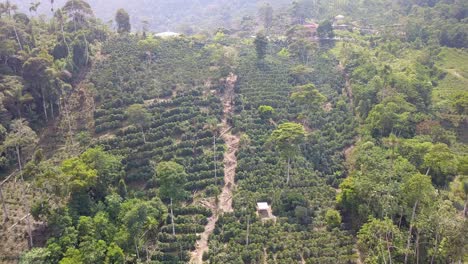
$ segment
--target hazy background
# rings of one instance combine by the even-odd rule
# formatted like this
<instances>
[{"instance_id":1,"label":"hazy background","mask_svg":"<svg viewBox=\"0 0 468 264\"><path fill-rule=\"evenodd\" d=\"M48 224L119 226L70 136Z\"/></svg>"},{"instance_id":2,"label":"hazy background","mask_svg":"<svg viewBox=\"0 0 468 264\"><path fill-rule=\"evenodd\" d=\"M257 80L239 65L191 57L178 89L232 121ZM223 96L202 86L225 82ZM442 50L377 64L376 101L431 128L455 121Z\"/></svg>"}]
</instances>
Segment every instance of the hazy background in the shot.
<instances>
[{"instance_id":1,"label":"hazy background","mask_svg":"<svg viewBox=\"0 0 468 264\"><path fill-rule=\"evenodd\" d=\"M289 7L293 0L88 0L87 2L91 5L97 17L101 18L103 22L110 22L114 17L116 10L123 7L131 15L132 31L142 31L142 21L147 21L150 30L158 32L161 31L179 31L192 29L197 32L201 29L212 30L220 27L224 27L228 28L239 21L244 15L256 15L258 7L265 3L270 3L274 8ZM43 0L39 1L31 0L13 0L12 2L17 4L23 12L28 13L31 2L41 2L38 11L39 14L43 14L52 15L50 0ZM66 0L55 0L53 5L55 9L62 7Z\"/></svg>"}]
</instances>

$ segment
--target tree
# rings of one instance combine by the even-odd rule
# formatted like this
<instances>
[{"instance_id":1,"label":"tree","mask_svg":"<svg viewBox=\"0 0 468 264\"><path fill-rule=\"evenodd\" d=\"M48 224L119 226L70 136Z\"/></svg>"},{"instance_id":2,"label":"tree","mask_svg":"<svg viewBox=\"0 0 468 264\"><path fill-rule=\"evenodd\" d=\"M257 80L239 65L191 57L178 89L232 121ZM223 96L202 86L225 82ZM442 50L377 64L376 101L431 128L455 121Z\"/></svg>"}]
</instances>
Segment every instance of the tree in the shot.
<instances>
[{"instance_id":1,"label":"tree","mask_svg":"<svg viewBox=\"0 0 468 264\"><path fill-rule=\"evenodd\" d=\"M368 223L364 224L357 234L358 242L358 247L364 256L367 263L393 263L400 254L403 243L402 235L398 227L394 225L390 219L386 218L382 220L371 218Z\"/></svg>"},{"instance_id":2,"label":"tree","mask_svg":"<svg viewBox=\"0 0 468 264\"><path fill-rule=\"evenodd\" d=\"M317 46L316 44L305 38L299 38L291 43L288 47L289 50L305 65L309 65L310 63L310 59L313 51L316 50Z\"/></svg>"},{"instance_id":3,"label":"tree","mask_svg":"<svg viewBox=\"0 0 468 264\"><path fill-rule=\"evenodd\" d=\"M306 133L304 127L300 124L288 122L286 123L280 124L276 130L274 130L270 136L269 141L275 144L276 148L281 152L283 156L287 158L287 179L286 183L288 184L290 180L290 167L291 159L300 151L299 147L301 143L303 143Z\"/></svg>"},{"instance_id":4,"label":"tree","mask_svg":"<svg viewBox=\"0 0 468 264\"><path fill-rule=\"evenodd\" d=\"M20 259L19 262L21 264L43 264L48 263L47 260L49 258L50 254L49 250L46 248L34 248L29 251L23 254Z\"/></svg>"},{"instance_id":5,"label":"tree","mask_svg":"<svg viewBox=\"0 0 468 264\"><path fill-rule=\"evenodd\" d=\"M154 198L149 201L144 201L136 199L129 200L123 203L122 206L120 218L132 238L135 250L136 255L139 260L139 247L146 234L156 227L166 219L167 215L167 209L166 208L159 198Z\"/></svg>"},{"instance_id":6,"label":"tree","mask_svg":"<svg viewBox=\"0 0 468 264\"><path fill-rule=\"evenodd\" d=\"M319 24L319 25L317 29L317 33L320 38L333 38L334 36L333 27L331 21L327 20L326 20Z\"/></svg>"},{"instance_id":7,"label":"tree","mask_svg":"<svg viewBox=\"0 0 468 264\"><path fill-rule=\"evenodd\" d=\"M89 23L89 19L94 17L93 11L90 5L86 1L82 0L68 0L65 4L62 9L66 16L69 20L69 24L71 24L67 26L72 27L74 32L87 27Z\"/></svg>"},{"instance_id":8,"label":"tree","mask_svg":"<svg viewBox=\"0 0 468 264\"><path fill-rule=\"evenodd\" d=\"M272 27L273 17L273 10L272 6L268 3L264 3L259 9L258 12L260 19L263 21L264 27L267 31L268 30Z\"/></svg>"},{"instance_id":9,"label":"tree","mask_svg":"<svg viewBox=\"0 0 468 264\"><path fill-rule=\"evenodd\" d=\"M306 115L312 114L312 111L317 111L321 109L322 104L326 101L326 97L321 94L315 87L313 84L306 84L308 85L297 86L296 91L291 94L291 99L298 103L298 104L302 105Z\"/></svg>"},{"instance_id":10,"label":"tree","mask_svg":"<svg viewBox=\"0 0 468 264\"><path fill-rule=\"evenodd\" d=\"M424 162L423 166L427 168L429 173L432 177L432 181L438 186L444 186L448 184L451 180L453 176L457 174L457 166L458 164L455 156L446 144L440 143L432 146L424 157Z\"/></svg>"},{"instance_id":11,"label":"tree","mask_svg":"<svg viewBox=\"0 0 468 264\"><path fill-rule=\"evenodd\" d=\"M325 221L326 221L329 228L333 228L340 227L342 219L340 214L337 210L333 209L328 209L325 216Z\"/></svg>"},{"instance_id":12,"label":"tree","mask_svg":"<svg viewBox=\"0 0 468 264\"><path fill-rule=\"evenodd\" d=\"M273 107L266 105L263 105L259 106L258 110L260 114L260 116L264 119L268 119L272 117L275 112L275 109Z\"/></svg>"},{"instance_id":13,"label":"tree","mask_svg":"<svg viewBox=\"0 0 468 264\"><path fill-rule=\"evenodd\" d=\"M413 234L413 230L415 226L415 218L417 213L417 209L426 206L432 202L435 196L435 190L433 186L429 177L418 173L414 175L410 178L403 182L402 187L402 196L408 206L412 206L412 211L410 220L409 225L408 238L407 238L405 255L404 262L407 263L411 244L411 238Z\"/></svg>"},{"instance_id":14,"label":"tree","mask_svg":"<svg viewBox=\"0 0 468 264\"><path fill-rule=\"evenodd\" d=\"M118 30L117 28L118 33L129 33L131 30L130 18L129 15L126 10L122 9L118 9L115 18L117 25Z\"/></svg>"},{"instance_id":15,"label":"tree","mask_svg":"<svg viewBox=\"0 0 468 264\"><path fill-rule=\"evenodd\" d=\"M37 134L29 127L27 122L23 119L14 120L10 126L10 132L7 136L3 144L4 148L14 148L16 152L17 156L17 160L21 178L23 180L22 154L23 148L29 147L30 148L34 146L38 141Z\"/></svg>"},{"instance_id":16,"label":"tree","mask_svg":"<svg viewBox=\"0 0 468 264\"><path fill-rule=\"evenodd\" d=\"M0 89L5 96L3 103L7 109L11 112L15 113L17 118L22 118L22 108L25 103L31 103L33 100L31 94L25 92L24 86L22 78L15 76L4 76L2 81L0 84Z\"/></svg>"},{"instance_id":17,"label":"tree","mask_svg":"<svg viewBox=\"0 0 468 264\"><path fill-rule=\"evenodd\" d=\"M371 133L374 137L383 136L387 136L393 133L404 137L408 137L414 134L415 126L413 119L413 113L416 111L415 106L405 101L402 97L398 96L397 97L387 98L381 103L374 106L370 112L366 120Z\"/></svg>"},{"instance_id":18,"label":"tree","mask_svg":"<svg viewBox=\"0 0 468 264\"><path fill-rule=\"evenodd\" d=\"M303 24L307 18L309 18L313 15L314 7L314 1L310 0L295 0L297 1L293 1L292 5L291 14L293 20L295 24ZM314 8L317 9L318 11L318 8Z\"/></svg>"},{"instance_id":19,"label":"tree","mask_svg":"<svg viewBox=\"0 0 468 264\"><path fill-rule=\"evenodd\" d=\"M151 118L150 114L148 112L144 106L140 104L136 104L129 106L126 111L126 114L129 121L134 125L140 129L142 134L144 143L146 143L146 139L144 129L145 126L150 122Z\"/></svg>"},{"instance_id":20,"label":"tree","mask_svg":"<svg viewBox=\"0 0 468 264\"><path fill-rule=\"evenodd\" d=\"M86 150L81 156L80 154L80 159L85 163L92 169L96 170L98 177L94 189L94 193L97 197L98 200L105 197L107 193L109 188L114 185L122 178L123 174L122 168L121 157L116 156L106 152L100 147L92 148Z\"/></svg>"},{"instance_id":21,"label":"tree","mask_svg":"<svg viewBox=\"0 0 468 264\"><path fill-rule=\"evenodd\" d=\"M257 58L259 61L263 61L265 58L267 52L268 40L266 36L262 33L260 32L259 34L258 32L254 41L257 57Z\"/></svg>"},{"instance_id":22,"label":"tree","mask_svg":"<svg viewBox=\"0 0 468 264\"><path fill-rule=\"evenodd\" d=\"M183 166L177 163L172 161L166 162L161 162L157 164L155 177L160 186L160 192L161 196L165 199L170 198L175 200L179 200L185 197L185 191L183 188L187 180L187 175Z\"/></svg>"},{"instance_id":23,"label":"tree","mask_svg":"<svg viewBox=\"0 0 468 264\"><path fill-rule=\"evenodd\" d=\"M173 200L177 201L183 198L185 194L184 186L187 180L187 175L183 166L172 161L167 162L160 162L156 167L156 181L159 182L160 188L160 194L162 198L170 198L171 212L171 219L172 223L173 235L175 235L175 231L173 211Z\"/></svg>"},{"instance_id":24,"label":"tree","mask_svg":"<svg viewBox=\"0 0 468 264\"><path fill-rule=\"evenodd\" d=\"M12 25L15 36L20 50L23 50L23 45L20 38L16 25L16 21L13 18L11 13L16 11L18 9L17 5L13 4L11 4L9 0L8 0L4 3L0 3L0 12L3 13L1 14L6 13L8 17L11 21L11 25Z\"/></svg>"},{"instance_id":25,"label":"tree","mask_svg":"<svg viewBox=\"0 0 468 264\"><path fill-rule=\"evenodd\" d=\"M84 264L83 258L83 254L79 250L71 247L66 250L64 257L59 263L60 264Z\"/></svg>"},{"instance_id":26,"label":"tree","mask_svg":"<svg viewBox=\"0 0 468 264\"><path fill-rule=\"evenodd\" d=\"M111 243L107 249L107 251L105 263L110 264L118 264L125 263L125 256L123 250L115 243Z\"/></svg>"}]
</instances>

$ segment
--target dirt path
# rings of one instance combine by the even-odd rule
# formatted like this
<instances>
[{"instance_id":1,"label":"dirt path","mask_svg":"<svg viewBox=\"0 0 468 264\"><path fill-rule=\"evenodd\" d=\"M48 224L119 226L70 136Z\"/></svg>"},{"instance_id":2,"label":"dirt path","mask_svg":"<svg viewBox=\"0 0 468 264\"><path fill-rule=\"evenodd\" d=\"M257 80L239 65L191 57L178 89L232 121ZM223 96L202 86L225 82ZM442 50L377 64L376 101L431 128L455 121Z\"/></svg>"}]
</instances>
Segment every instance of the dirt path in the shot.
<instances>
[{"instance_id":1,"label":"dirt path","mask_svg":"<svg viewBox=\"0 0 468 264\"><path fill-rule=\"evenodd\" d=\"M214 201L209 201L205 202L204 206L209 208L213 211L213 216L209 218L204 231L200 236L200 240L196 241L196 250L192 254L190 263L197 264L203 263L203 253L208 251L208 244L209 236L213 233L215 226L220 214L227 212L233 212L232 204L233 192L235 185L235 174L237 163L236 153L239 147L240 136L231 134L228 118L232 115L233 111L234 87L237 80L237 76L231 73L227 78L225 91L222 97L223 107L223 116L221 124L221 136L225 142L227 150L224 154L223 160L224 166L224 185L221 193L218 199L218 204Z\"/></svg>"}]
</instances>

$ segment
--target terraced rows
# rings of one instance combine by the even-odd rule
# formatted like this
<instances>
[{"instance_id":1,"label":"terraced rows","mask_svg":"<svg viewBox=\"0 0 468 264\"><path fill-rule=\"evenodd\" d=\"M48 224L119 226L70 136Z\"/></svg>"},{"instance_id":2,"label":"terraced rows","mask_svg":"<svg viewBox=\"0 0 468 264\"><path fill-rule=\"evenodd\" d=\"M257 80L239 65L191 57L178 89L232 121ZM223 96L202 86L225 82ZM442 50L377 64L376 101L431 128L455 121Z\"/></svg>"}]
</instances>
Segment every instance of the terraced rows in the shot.
<instances>
[{"instance_id":1,"label":"terraced rows","mask_svg":"<svg viewBox=\"0 0 468 264\"><path fill-rule=\"evenodd\" d=\"M287 186L285 177L286 169L285 161L280 156L267 142L269 136L277 124L289 121L295 121L300 109L288 98L293 88L289 81L290 77L288 71L291 65L279 62L268 63L259 67L248 58L240 66L238 72L239 79L237 87L236 108L237 114L234 118L235 130L244 134L244 140L238 154L238 167L236 175L238 187L234 199L234 213L220 217L210 243L210 252L203 257L212 263L347 263L352 257L352 238L345 232L339 229L328 230L324 222L324 211L334 205L335 190L327 184L321 173L315 170L313 162L306 159L307 155L297 157L293 163L291 183ZM267 202L272 206L273 214L277 217L276 222L262 222L255 212L256 202ZM261 105L271 105L275 110L272 120L262 119L257 109Z\"/></svg>"},{"instance_id":2,"label":"terraced rows","mask_svg":"<svg viewBox=\"0 0 468 264\"><path fill-rule=\"evenodd\" d=\"M218 118L222 110L219 98L212 96L203 96L201 92L195 90L190 93L178 96L171 100L152 104L147 107L153 117L146 130L146 143L144 143L140 130L132 127L125 128L117 132L114 137L102 140L102 144L113 153L125 156L124 160L128 182L148 181L142 191L151 191L153 187L157 187L152 179L154 173L150 163L164 161L173 160L184 166L188 175L188 182L184 188L191 194L201 191L201 197L212 197L223 183L222 163L218 162L219 171L215 179L212 145L213 134L207 127L208 119ZM197 239L197 233L203 232L207 219L211 214L210 210L200 206L181 205L180 209L175 206L175 226L176 236L172 236L172 228L170 218L161 228L161 233L158 238L158 253L152 257L156 260L170 262L179 261L183 262L189 259L188 251L193 250ZM218 156L221 158L224 148L222 140L218 140L217 148ZM190 204L194 197L192 195L186 204Z\"/></svg>"}]
</instances>

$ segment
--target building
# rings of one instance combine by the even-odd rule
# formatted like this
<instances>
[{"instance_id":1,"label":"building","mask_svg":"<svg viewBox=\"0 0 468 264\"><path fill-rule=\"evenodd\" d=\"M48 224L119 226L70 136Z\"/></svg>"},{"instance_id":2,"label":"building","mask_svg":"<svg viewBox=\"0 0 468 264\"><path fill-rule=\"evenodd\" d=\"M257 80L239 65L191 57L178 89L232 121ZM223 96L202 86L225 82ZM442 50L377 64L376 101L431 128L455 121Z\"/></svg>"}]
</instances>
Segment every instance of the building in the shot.
<instances>
[{"instance_id":1,"label":"building","mask_svg":"<svg viewBox=\"0 0 468 264\"><path fill-rule=\"evenodd\" d=\"M154 37L167 38L172 38L181 36L181 34L180 33L172 32L160 32L162 33L158 33L154 35Z\"/></svg>"},{"instance_id":2,"label":"building","mask_svg":"<svg viewBox=\"0 0 468 264\"><path fill-rule=\"evenodd\" d=\"M319 24L315 23L311 22L313 23L308 23L302 26L306 29L306 30L309 37L315 37L317 34L317 30L319 26Z\"/></svg>"},{"instance_id":3,"label":"building","mask_svg":"<svg viewBox=\"0 0 468 264\"><path fill-rule=\"evenodd\" d=\"M263 221L271 220L276 221L276 217L272 214L272 210L270 206L269 206L267 202L258 202L257 205L257 214L261 219Z\"/></svg>"},{"instance_id":4,"label":"building","mask_svg":"<svg viewBox=\"0 0 468 264\"><path fill-rule=\"evenodd\" d=\"M333 23L333 27L336 27L342 24L344 24L345 17L342 15L338 15L334 18Z\"/></svg>"}]
</instances>

